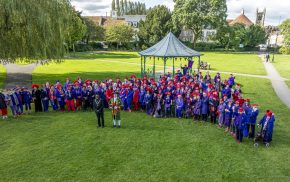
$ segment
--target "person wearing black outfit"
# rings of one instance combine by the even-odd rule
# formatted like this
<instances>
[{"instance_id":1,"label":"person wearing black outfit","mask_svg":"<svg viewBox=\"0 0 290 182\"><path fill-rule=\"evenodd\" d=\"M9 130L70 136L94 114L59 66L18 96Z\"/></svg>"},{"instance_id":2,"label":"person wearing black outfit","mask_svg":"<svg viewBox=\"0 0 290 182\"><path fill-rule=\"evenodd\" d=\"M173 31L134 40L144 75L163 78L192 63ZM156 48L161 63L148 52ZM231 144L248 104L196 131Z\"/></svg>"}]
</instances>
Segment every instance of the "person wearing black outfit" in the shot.
<instances>
[{"instance_id":1,"label":"person wearing black outfit","mask_svg":"<svg viewBox=\"0 0 290 182\"><path fill-rule=\"evenodd\" d=\"M93 107L95 111L98 121L98 127L100 127L104 128L104 102L100 97L99 95L96 95L94 100L93 103Z\"/></svg>"},{"instance_id":2,"label":"person wearing black outfit","mask_svg":"<svg viewBox=\"0 0 290 182\"><path fill-rule=\"evenodd\" d=\"M32 87L33 88L32 92L32 96L35 106L35 112L40 112L44 111L42 109L41 95L41 91L39 89L39 85L35 84L33 84Z\"/></svg>"}]
</instances>

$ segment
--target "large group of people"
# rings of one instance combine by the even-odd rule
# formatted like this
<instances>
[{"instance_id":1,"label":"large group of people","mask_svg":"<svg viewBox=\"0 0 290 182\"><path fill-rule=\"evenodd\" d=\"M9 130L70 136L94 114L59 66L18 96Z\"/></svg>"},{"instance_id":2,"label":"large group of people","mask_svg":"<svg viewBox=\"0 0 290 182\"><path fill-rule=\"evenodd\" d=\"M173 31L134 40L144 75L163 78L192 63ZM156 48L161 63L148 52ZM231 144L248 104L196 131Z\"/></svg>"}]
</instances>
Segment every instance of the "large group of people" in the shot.
<instances>
[{"instance_id":1,"label":"large group of people","mask_svg":"<svg viewBox=\"0 0 290 182\"><path fill-rule=\"evenodd\" d=\"M79 110L96 112L99 127L104 127L104 108L108 108L112 110L113 122L113 127L121 127L120 110L129 112L136 111L146 112L149 115L158 118L167 118L171 117L192 119L195 121L207 122L208 120L213 124L217 124L218 128L223 128L233 136L234 136L238 143L242 142L244 137L254 138L257 119L259 114L259 105L253 104L249 98L243 98L243 93L241 89L241 85L235 82L235 76L231 74L228 79L222 80L221 75L218 73L212 78L208 71L204 76L201 71L199 73L184 71L179 70L176 74L172 75L170 73L163 75L157 80L146 76L139 78L133 75L123 80L118 79L114 81L110 79L102 81L94 80L83 80L79 77L73 82L68 77L63 85L58 80L54 84L47 82L41 86L33 83L31 92L25 87L15 87L14 89L8 90L6 94L0 93L0 107L3 119L7 119L7 107L10 107L13 116L17 117L23 114L31 112L31 103L34 103L35 112L48 112L50 107L55 111L74 111ZM264 142L270 142L272 139L273 128L275 119L272 111L267 110L266 114L259 123L262 127L262 131L264 134Z\"/></svg>"}]
</instances>

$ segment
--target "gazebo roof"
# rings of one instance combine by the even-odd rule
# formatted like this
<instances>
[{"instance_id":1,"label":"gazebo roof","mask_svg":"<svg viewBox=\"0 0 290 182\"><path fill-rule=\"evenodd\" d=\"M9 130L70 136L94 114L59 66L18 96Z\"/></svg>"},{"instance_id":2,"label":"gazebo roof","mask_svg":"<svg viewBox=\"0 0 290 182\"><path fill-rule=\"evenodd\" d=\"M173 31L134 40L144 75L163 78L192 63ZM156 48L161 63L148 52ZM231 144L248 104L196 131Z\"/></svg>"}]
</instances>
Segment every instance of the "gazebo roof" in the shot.
<instances>
[{"instance_id":1,"label":"gazebo roof","mask_svg":"<svg viewBox=\"0 0 290 182\"><path fill-rule=\"evenodd\" d=\"M145 56L165 57L192 57L201 56L201 53L198 52L189 48L186 46L179 40L175 36L171 31L170 33L159 42L153 46L143 51L139 52L140 55Z\"/></svg>"}]
</instances>

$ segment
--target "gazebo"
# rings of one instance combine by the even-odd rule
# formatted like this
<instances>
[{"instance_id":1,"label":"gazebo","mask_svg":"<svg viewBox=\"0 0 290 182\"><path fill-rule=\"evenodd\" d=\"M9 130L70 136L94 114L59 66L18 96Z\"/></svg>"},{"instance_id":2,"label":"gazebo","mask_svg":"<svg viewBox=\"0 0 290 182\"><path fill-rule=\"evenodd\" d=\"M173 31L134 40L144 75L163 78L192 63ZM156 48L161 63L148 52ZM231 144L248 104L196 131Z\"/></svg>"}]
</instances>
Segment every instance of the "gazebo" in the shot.
<instances>
[{"instance_id":1,"label":"gazebo","mask_svg":"<svg viewBox=\"0 0 290 182\"><path fill-rule=\"evenodd\" d=\"M152 57L153 57L153 75L155 79L155 58L160 58L163 60L164 64L164 75L166 71L166 62L171 59L173 60L173 70L172 72L174 76L175 72L174 63L177 58L182 58L193 59L193 57L198 57L198 70L199 72L200 62L200 57L202 54L196 51L189 48L185 45L177 38L175 36L172 32L169 32L167 36L165 37L159 42L153 46L147 49L140 52L139 53L141 56L141 76L143 77L146 72L146 59Z\"/></svg>"}]
</instances>

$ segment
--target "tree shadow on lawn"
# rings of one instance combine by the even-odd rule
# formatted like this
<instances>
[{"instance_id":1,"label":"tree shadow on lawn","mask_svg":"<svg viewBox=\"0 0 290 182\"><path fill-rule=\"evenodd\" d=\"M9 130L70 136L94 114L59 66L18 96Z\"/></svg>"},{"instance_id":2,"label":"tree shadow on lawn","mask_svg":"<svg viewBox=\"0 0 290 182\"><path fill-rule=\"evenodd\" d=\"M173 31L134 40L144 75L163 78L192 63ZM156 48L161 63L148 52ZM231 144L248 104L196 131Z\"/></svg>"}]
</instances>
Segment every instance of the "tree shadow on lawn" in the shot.
<instances>
[{"instance_id":1,"label":"tree shadow on lawn","mask_svg":"<svg viewBox=\"0 0 290 182\"><path fill-rule=\"evenodd\" d=\"M74 72L70 73L58 74L33 73L32 78L32 82L38 84L43 84L46 82L54 83L58 80L62 83L64 83L66 79L67 78L68 78L72 81L76 80L79 76L84 81L88 79L91 80L95 80L104 81L108 79L113 79L113 80L117 79L121 79L122 80L125 78L130 78L130 76L134 74L135 75L138 77L140 77L141 73L136 71L128 72L119 72L115 71L117 72Z\"/></svg>"},{"instance_id":2,"label":"tree shadow on lawn","mask_svg":"<svg viewBox=\"0 0 290 182\"><path fill-rule=\"evenodd\" d=\"M115 52L85 52L81 53L70 53L68 56L67 54L67 58L72 59L99 59L110 58L115 59L136 58L140 58L140 57L137 53L131 52L133 53L127 52L128 53L119 52L121 53Z\"/></svg>"}]
</instances>

